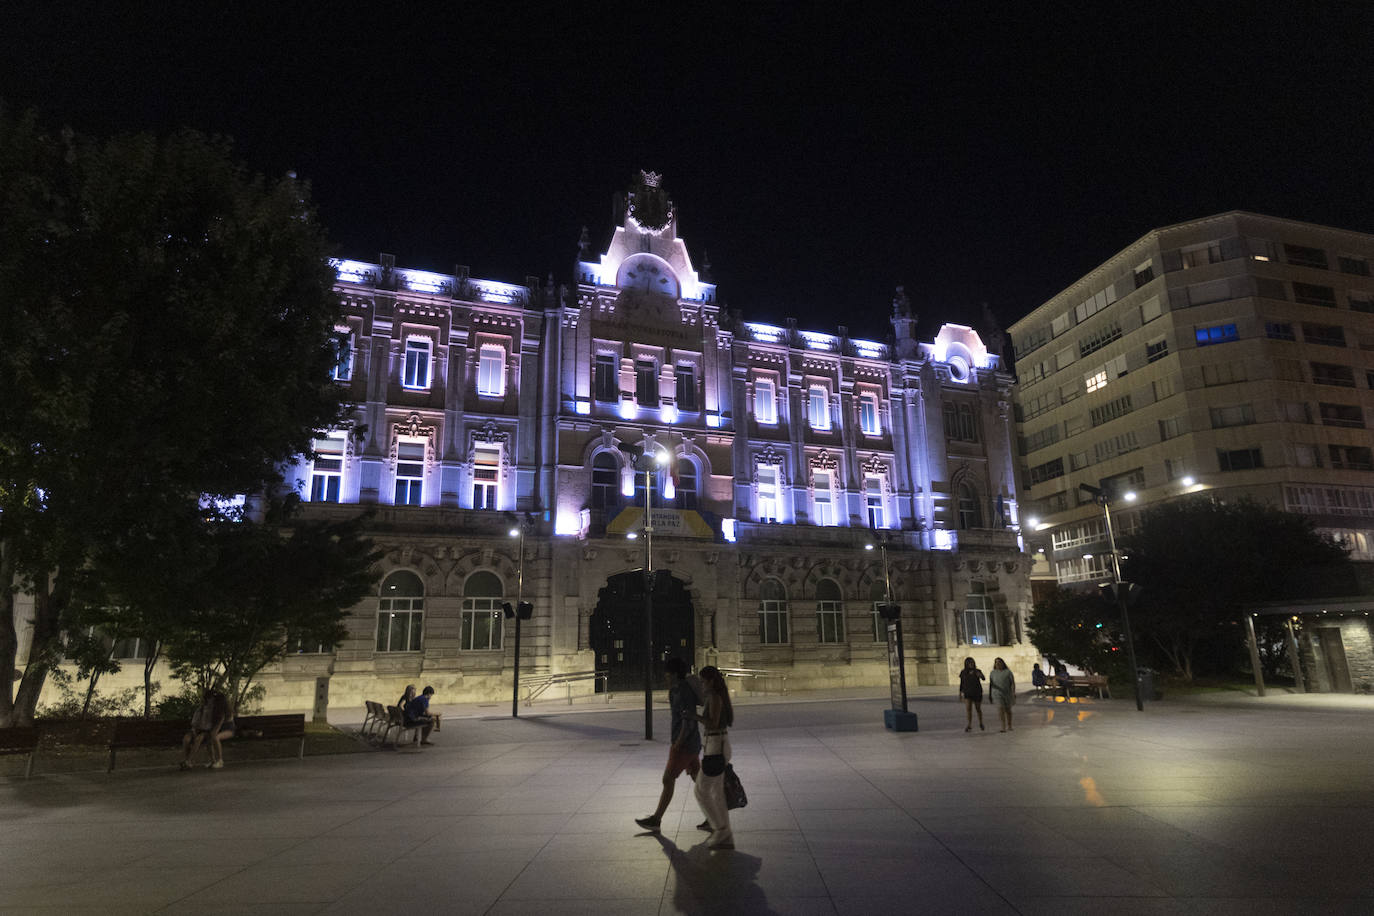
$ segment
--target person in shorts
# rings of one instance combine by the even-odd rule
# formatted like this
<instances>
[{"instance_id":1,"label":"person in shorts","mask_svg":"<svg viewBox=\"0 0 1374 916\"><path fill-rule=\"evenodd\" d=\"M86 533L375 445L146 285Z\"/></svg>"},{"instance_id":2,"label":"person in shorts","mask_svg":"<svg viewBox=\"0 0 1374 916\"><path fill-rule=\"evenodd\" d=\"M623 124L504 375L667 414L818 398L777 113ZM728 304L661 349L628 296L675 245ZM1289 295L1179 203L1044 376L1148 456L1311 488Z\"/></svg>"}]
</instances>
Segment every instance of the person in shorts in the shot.
<instances>
[{"instance_id":1,"label":"person in shorts","mask_svg":"<svg viewBox=\"0 0 1374 916\"><path fill-rule=\"evenodd\" d=\"M663 815L673 798L676 780L684 771L695 781L700 769L701 742L695 708L701 701L688 676L686 664L681 659L674 657L666 660L664 664L671 714L671 742L662 781L663 787L655 812L649 816L635 819L635 823L646 830L658 831Z\"/></svg>"}]
</instances>

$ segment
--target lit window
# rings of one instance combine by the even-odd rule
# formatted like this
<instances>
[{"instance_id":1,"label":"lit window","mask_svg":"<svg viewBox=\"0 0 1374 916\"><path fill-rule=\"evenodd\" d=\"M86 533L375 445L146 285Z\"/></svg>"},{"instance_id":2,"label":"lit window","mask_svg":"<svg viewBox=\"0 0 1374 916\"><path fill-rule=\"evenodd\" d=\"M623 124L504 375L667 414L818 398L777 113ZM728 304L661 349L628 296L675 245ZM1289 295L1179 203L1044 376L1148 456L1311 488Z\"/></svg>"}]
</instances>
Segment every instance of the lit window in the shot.
<instances>
[{"instance_id":1,"label":"lit window","mask_svg":"<svg viewBox=\"0 0 1374 916\"><path fill-rule=\"evenodd\" d=\"M966 640L966 644L978 646L998 644L996 638L996 623L990 600L986 592L986 584L981 582L970 582L970 591L966 599L966 609L963 614Z\"/></svg>"},{"instance_id":2,"label":"lit window","mask_svg":"<svg viewBox=\"0 0 1374 916\"><path fill-rule=\"evenodd\" d=\"M777 521L779 516L779 467L768 465L761 465L758 469L758 487L757 491L758 517L759 521Z\"/></svg>"},{"instance_id":3,"label":"lit window","mask_svg":"<svg viewBox=\"0 0 1374 916\"><path fill-rule=\"evenodd\" d=\"M817 430L830 430L829 400L827 390L822 386L810 386L808 393L808 413L810 426Z\"/></svg>"},{"instance_id":4,"label":"lit window","mask_svg":"<svg viewBox=\"0 0 1374 916\"><path fill-rule=\"evenodd\" d=\"M460 649L465 650L497 650L502 648L503 619L502 602L503 589L501 581L494 573L487 571L478 571L469 576L464 584L461 617Z\"/></svg>"},{"instance_id":5,"label":"lit window","mask_svg":"<svg viewBox=\"0 0 1374 916\"><path fill-rule=\"evenodd\" d=\"M404 360L403 387L413 389L427 389L430 384L431 340L411 338L406 341Z\"/></svg>"},{"instance_id":6,"label":"lit window","mask_svg":"<svg viewBox=\"0 0 1374 916\"><path fill-rule=\"evenodd\" d=\"M491 397L500 397L504 395L505 350L499 346L485 345L480 349L477 389L479 395Z\"/></svg>"},{"instance_id":7,"label":"lit window","mask_svg":"<svg viewBox=\"0 0 1374 916\"><path fill-rule=\"evenodd\" d=\"M865 480L865 491L868 522L870 528L878 529L885 527L885 517L882 478L875 476L867 476Z\"/></svg>"},{"instance_id":8,"label":"lit window","mask_svg":"<svg viewBox=\"0 0 1374 916\"><path fill-rule=\"evenodd\" d=\"M636 364L636 396L639 404L643 406L656 406L659 401L657 363L652 360L638 360Z\"/></svg>"},{"instance_id":9,"label":"lit window","mask_svg":"<svg viewBox=\"0 0 1374 916\"><path fill-rule=\"evenodd\" d=\"M426 447L424 441L402 440L398 443L398 455L395 476L395 497L394 501L396 505L422 505L424 466Z\"/></svg>"},{"instance_id":10,"label":"lit window","mask_svg":"<svg viewBox=\"0 0 1374 916\"><path fill-rule=\"evenodd\" d=\"M755 384L755 417L758 423L773 424L777 422L777 416L775 396L775 387L773 381L769 379L756 379Z\"/></svg>"},{"instance_id":11,"label":"lit window","mask_svg":"<svg viewBox=\"0 0 1374 916\"><path fill-rule=\"evenodd\" d=\"M620 388L618 372L618 357L603 354L597 356L593 368L593 377L594 396L597 401L611 403L617 402L620 397Z\"/></svg>"},{"instance_id":12,"label":"lit window","mask_svg":"<svg viewBox=\"0 0 1374 916\"><path fill-rule=\"evenodd\" d=\"M499 450L495 447L479 447L475 449L473 479L473 509L497 509L499 482Z\"/></svg>"},{"instance_id":13,"label":"lit window","mask_svg":"<svg viewBox=\"0 0 1374 916\"><path fill-rule=\"evenodd\" d=\"M816 591L817 599L817 625L818 643L843 643L845 639L845 632L842 597L839 586L832 579L822 579L817 585Z\"/></svg>"},{"instance_id":14,"label":"lit window","mask_svg":"<svg viewBox=\"0 0 1374 916\"><path fill-rule=\"evenodd\" d=\"M789 623L785 591L780 581L770 578L761 584L760 595L759 628L761 644L786 644L789 640Z\"/></svg>"},{"instance_id":15,"label":"lit window","mask_svg":"<svg viewBox=\"0 0 1374 916\"><path fill-rule=\"evenodd\" d=\"M695 367L689 364L678 364L675 369L676 383L676 398L677 406L680 411L698 411L698 405Z\"/></svg>"},{"instance_id":16,"label":"lit window","mask_svg":"<svg viewBox=\"0 0 1374 916\"><path fill-rule=\"evenodd\" d=\"M1239 340L1235 323L1216 326L1195 328L1196 345L1200 347Z\"/></svg>"},{"instance_id":17,"label":"lit window","mask_svg":"<svg viewBox=\"0 0 1374 916\"><path fill-rule=\"evenodd\" d=\"M310 500L314 502L339 502L347 432L340 430L332 431L312 442L312 449L316 455L312 463Z\"/></svg>"},{"instance_id":18,"label":"lit window","mask_svg":"<svg viewBox=\"0 0 1374 916\"><path fill-rule=\"evenodd\" d=\"M813 476L814 492L813 496L815 524L823 526L832 526L836 523L830 472L824 471L816 471Z\"/></svg>"},{"instance_id":19,"label":"lit window","mask_svg":"<svg viewBox=\"0 0 1374 916\"><path fill-rule=\"evenodd\" d=\"M860 399L860 424L862 432L867 435L876 436L881 434L879 415L879 404L877 395L872 393L864 393Z\"/></svg>"},{"instance_id":20,"label":"lit window","mask_svg":"<svg viewBox=\"0 0 1374 916\"><path fill-rule=\"evenodd\" d=\"M423 582L413 572L397 571L388 576L383 582L380 591L376 645L376 652L404 652L420 650L423 626L424 594Z\"/></svg>"}]
</instances>

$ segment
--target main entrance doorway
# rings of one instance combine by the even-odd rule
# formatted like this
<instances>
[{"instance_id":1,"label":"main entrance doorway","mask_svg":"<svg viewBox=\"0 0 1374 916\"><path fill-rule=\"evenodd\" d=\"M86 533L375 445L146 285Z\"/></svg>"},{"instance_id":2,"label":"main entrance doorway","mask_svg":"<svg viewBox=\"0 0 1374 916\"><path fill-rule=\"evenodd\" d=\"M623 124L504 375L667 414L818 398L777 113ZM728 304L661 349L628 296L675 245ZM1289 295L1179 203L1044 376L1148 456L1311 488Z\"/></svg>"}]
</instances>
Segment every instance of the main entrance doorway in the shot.
<instances>
[{"instance_id":1,"label":"main entrance doorway","mask_svg":"<svg viewBox=\"0 0 1374 916\"><path fill-rule=\"evenodd\" d=\"M678 656L691 666L694 660L694 613L691 599L681 580L662 570L656 573L653 595L652 659L645 659L645 596L643 572L629 572L612 576L600 591L598 604L590 622L590 642L596 658L596 669L608 671L608 687L613 692L643 690L645 663L652 663L652 682L655 690L662 687L662 662L665 657Z\"/></svg>"}]
</instances>

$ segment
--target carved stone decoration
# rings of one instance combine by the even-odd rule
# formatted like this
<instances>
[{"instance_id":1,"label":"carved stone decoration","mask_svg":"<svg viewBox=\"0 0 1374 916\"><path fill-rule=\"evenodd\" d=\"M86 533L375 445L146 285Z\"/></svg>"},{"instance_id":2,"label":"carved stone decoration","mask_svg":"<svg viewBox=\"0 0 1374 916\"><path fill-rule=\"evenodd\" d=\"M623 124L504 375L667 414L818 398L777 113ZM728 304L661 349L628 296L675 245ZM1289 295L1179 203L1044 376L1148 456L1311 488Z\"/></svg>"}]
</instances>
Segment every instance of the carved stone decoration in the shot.
<instances>
[{"instance_id":1,"label":"carved stone decoration","mask_svg":"<svg viewBox=\"0 0 1374 916\"><path fill-rule=\"evenodd\" d=\"M500 450L503 476L509 473L511 461L510 448L510 433L499 429L494 421L488 420L480 427L470 431L468 447L468 464L470 471L475 465L475 454L478 443L497 444L501 446Z\"/></svg>"},{"instance_id":2,"label":"carved stone decoration","mask_svg":"<svg viewBox=\"0 0 1374 916\"><path fill-rule=\"evenodd\" d=\"M584 546L583 551L583 555L584 561L589 563L595 560L597 555L597 548L593 546Z\"/></svg>"},{"instance_id":3,"label":"carved stone decoration","mask_svg":"<svg viewBox=\"0 0 1374 916\"><path fill-rule=\"evenodd\" d=\"M394 471L398 462L399 446L399 439L403 437L424 439L426 444L425 453L426 471L432 470L436 462L437 455L436 438L436 427L422 425L423 421L418 413L411 413L404 421L393 424L388 449L388 465Z\"/></svg>"},{"instance_id":4,"label":"carved stone decoration","mask_svg":"<svg viewBox=\"0 0 1374 916\"><path fill-rule=\"evenodd\" d=\"M968 563L969 572L978 573L981 567L980 561L976 560L969 560Z\"/></svg>"},{"instance_id":5,"label":"carved stone decoration","mask_svg":"<svg viewBox=\"0 0 1374 916\"><path fill-rule=\"evenodd\" d=\"M706 565L710 566L715 565L718 561L719 555L718 551L708 551L703 555L703 559Z\"/></svg>"},{"instance_id":6,"label":"carved stone decoration","mask_svg":"<svg viewBox=\"0 0 1374 916\"><path fill-rule=\"evenodd\" d=\"M1006 573L1015 573L1019 567L1019 562L1012 561L1010 562L1004 562L1003 566Z\"/></svg>"},{"instance_id":7,"label":"carved stone decoration","mask_svg":"<svg viewBox=\"0 0 1374 916\"><path fill-rule=\"evenodd\" d=\"M835 472L838 466L837 460L830 456L828 449L822 449L818 454L808 459L808 465L810 472L808 484L813 487L815 475L817 471Z\"/></svg>"},{"instance_id":8,"label":"carved stone decoration","mask_svg":"<svg viewBox=\"0 0 1374 916\"><path fill-rule=\"evenodd\" d=\"M787 486L790 482L787 478L785 456L770 443L765 445L763 449L753 456L753 471L752 480L756 485L758 481L758 470L760 466L774 466L778 468L779 486Z\"/></svg>"}]
</instances>

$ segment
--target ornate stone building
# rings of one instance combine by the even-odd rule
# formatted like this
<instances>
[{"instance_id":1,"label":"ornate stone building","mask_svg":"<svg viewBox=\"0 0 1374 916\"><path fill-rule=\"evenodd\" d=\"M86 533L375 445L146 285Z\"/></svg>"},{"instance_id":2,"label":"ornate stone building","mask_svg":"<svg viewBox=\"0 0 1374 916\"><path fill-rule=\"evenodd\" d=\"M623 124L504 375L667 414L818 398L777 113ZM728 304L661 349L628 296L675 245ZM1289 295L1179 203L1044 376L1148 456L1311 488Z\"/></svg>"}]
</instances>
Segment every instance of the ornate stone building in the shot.
<instances>
[{"instance_id":1,"label":"ornate stone building","mask_svg":"<svg viewBox=\"0 0 1374 916\"><path fill-rule=\"evenodd\" d=\"M574 287L529 278L524 286L398 268L387 254L376 263L340 261L338 288L347 310L338 375L358 404L355 428L326 434L295 476L314 513L352 513L361 504L376 506L376 536L386 551L379 595L355 609L349 639L334 652L289 658L270 705L300 705L287 683L308 687L327 672L334 703L397 693L402 682L432 682L445 700L505 697L511 689L515 643L500 606L524 598L535 607L522 632L522 673L607 669L614 689L635 689L644 682L645 502L652 503L653 655L786 673L790 688L885 683L884 635L873 610L889 585L903 613L909 677L920 684L947 684L967 654L987 667L995 653L1027 672L1028 573L1019 539L1010 412L1012 380L972 328L946 324L930 343L915 340L916 317L899 289L888 343L744 321L720 308L706 267L697 269L678 234L675 210L657 176L643 173L620 205L620 222L604 251L594 255L584 231Z\"/></svg>"},{"instance_id":2,"label":"ornate stone building","mask_svg":"<svg viewBox=\"0 0 1374 916\"><path fill-rule=\"evenodd\" d=\"M1011 418L1012 378L973 329L947 323L930 342L915 339L916 317L900 288L893 306L891 342L749 322L720 308L706 267L696 267L678 234L675 211L657 176L643 173L620 203L620 224L599 254L584 231L574 285L562 287L530 277L523 286L397 267L388 254L375 263L338 261L338 289L346 310L336 374L357 406L352 427L320 434L314 460L303 460L290 476L317 515L350 515L371 506L375 537L385 552L378 594L354 608L347 640L333 652L300 651L264 677L268 709L310 707L317 677L329 676L332 705L393 698L405 683L433 683L441 702L510 697L515 658L514 622L504 618L502 604L530 601L533 615L522 627L521 676L605 669L615 691L643 685L646 545L652 540L653 656L784 673L789 688L886 684L885 631L874 610L889 589L902 608L909 683L948 684L968 654L986 669L997 654L1025 677L1033 654L1024 637L1030 579L1020 544ZM643 538L646 502L652 503L653 538Z\"/></svg>"}]
</instances>

